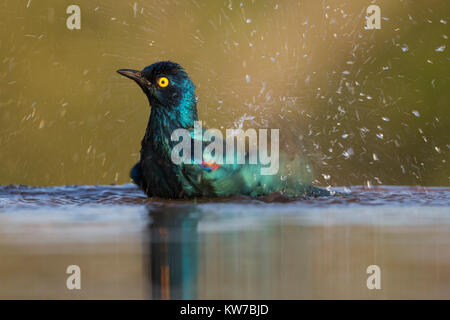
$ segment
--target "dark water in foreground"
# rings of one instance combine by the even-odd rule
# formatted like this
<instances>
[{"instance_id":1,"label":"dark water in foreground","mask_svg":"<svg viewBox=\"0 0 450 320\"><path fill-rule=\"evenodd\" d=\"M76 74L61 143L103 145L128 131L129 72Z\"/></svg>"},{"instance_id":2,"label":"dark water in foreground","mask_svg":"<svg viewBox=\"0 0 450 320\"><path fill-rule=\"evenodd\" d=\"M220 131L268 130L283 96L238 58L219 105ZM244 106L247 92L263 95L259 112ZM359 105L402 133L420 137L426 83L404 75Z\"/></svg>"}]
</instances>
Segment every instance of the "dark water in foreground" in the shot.
<instances>
[{"instance_id":1,"label":"dark water in foreground","mask_svg":"<svg viewBox=\"0 0 450 320\"><path fill-rule=\"evenodd\" d=\"M289 201L275 197L255 200L242 198L224 200L182 201L165 201L158 199L147 199L132 185L116 186L92 186L42 187L8 186L0 187L0 298L132 298L267 299L343 298L450 298L450 188L394 187L383 186L370 189L351 187L352 195L344 198L300 199ZM66 285L66 267L75 264L81 268L81 290L67 290ZM381 290L369 290L366 285L368 265L378 265L381 269Z\"/></svg>"}]
</instances>

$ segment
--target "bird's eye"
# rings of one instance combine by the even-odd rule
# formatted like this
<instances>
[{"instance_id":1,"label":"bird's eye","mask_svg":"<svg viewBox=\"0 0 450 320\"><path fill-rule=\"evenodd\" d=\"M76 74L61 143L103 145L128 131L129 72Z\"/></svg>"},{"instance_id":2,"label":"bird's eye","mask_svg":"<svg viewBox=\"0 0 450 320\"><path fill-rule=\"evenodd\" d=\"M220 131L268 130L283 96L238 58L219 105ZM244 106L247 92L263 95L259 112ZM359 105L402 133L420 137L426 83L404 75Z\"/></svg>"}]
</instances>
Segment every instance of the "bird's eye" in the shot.
<instances>
[{"instance_id":1,"label":"bird's eye","mask_svg":"<svg viewBox=\"0 0 450 320\"><path fill-rule=\"evenodd\" d=\"M160 77L162 78L159 78L157 82L160 87L164 87L163 88L168 86L169 82L168 78L164 77Z\"/></svg>"}]
</instances>

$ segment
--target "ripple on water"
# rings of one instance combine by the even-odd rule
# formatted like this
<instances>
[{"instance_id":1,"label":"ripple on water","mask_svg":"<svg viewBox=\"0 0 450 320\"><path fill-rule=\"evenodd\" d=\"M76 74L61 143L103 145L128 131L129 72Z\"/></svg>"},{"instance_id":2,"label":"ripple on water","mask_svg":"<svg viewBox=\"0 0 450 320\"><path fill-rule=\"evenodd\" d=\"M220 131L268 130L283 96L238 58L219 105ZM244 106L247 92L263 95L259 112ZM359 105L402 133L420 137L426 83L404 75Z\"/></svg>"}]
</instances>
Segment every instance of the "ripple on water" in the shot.
<instances>
[{"instance_id":1,"label":"ripple on water","mask_svg":"<svg viewBox=\"0 0 450 320\"><path fill-rule=\"evenodd\" d=\"M0 213L21 208L30 208L39 209L43 206L52 207L71 205L79 206L112 205L134 205L180 203L193 202L186 200L168 200L157 198L148 199L133 183L123 185L81 185L46 187L37 187L17 185L0 186ZM396 186L380 186L369 188L358 186L348 188L334 188L335 191L343 192L350 189L350 194L343 196L312 198L288 198L278 194L273 194L265 197L253 198L239 196L223 199L212 198L206 199L197 199L196 203L225 203L239 205L251 205L274 204L278 206L282 203L311 207L348 205L371 206L383 205L408 206L412 205L431 206L448 206L450 202L450 187L418 187Z\"/></svg>"},{"instance_id":2,"label":"ripple on water","mask_svg":"<svg viewBox=\"0 0 450 320\"><path fill-rule=\"evenodd\" d=\"M262 225L283 219L284 223L307 225L382 224L386 225L437 224L450 225L450 187L424 187L380 186L369 189L361 186L351 187L351 194L343 196L312 198L289 199L276 194L261 198L235 197L224 199L173 200L148 198L132 184L121 185L36 187L18 185L0 186L0 225L7 226L8 232L19 231L38 225L59 225L62 233L74 227L96 236L106 233L123 232L127 227L133 232L148 219L148 212L155 211L166 213L176 211L182 212L193 208L202 216L199 230L204 232L248 228L258 228ZM335 191L344 192L344 188L335 188Z\"/></svg>"}]
</instances>

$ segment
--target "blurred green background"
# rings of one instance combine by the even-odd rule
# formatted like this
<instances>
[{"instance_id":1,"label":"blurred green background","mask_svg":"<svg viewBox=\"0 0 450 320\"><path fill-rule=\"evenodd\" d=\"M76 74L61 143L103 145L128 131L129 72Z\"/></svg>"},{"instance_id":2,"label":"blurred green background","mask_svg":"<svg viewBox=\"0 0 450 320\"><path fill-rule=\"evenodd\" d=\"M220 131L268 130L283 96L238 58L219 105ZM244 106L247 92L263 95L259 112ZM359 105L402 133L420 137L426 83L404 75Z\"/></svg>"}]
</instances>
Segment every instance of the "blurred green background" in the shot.
<instances>
[{"instance_id":1,"label":"blurred green background","mask_svg":"<svg viewBox=\"0 0 450 320\"><path fill-rule=\"evenodd\" d=\"M197 86L199 114L206 126L218 128L251 127L280 128L281 147L300 153L311 165L318 185L379 184L450 186L449 156L450 100L450 62L448 45L450 1L365 1L361 0L299 1L177 1L21 0L0 0L0 184L54 185L67 184L104 184L129 182L128 171L137 160L150 109L143 94L135 84L115 73L118 68L141 68L160 60L174 60L186 68ZM381 6L381 30L365 30L365 11L372 2ZM75 3L81 7L81 30L67 30L66 25L66 7Z\"/></svg>"}]
</instances>

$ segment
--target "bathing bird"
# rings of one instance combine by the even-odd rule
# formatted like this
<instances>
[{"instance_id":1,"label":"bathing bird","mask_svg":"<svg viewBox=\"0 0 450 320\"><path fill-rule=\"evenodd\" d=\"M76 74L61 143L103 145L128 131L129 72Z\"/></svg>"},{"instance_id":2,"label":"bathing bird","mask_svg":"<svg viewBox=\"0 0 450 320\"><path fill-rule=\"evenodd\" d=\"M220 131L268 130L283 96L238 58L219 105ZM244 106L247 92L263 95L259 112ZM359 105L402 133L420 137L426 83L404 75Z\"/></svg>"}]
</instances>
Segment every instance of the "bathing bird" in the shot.
<instances>
[{"instance_id":1,"label":"bathing bird","mask_svg":"<svg viewBox=\"0 0 450 320\"><path fill-rule=\"evenodd\" d=\"M118 73L135 81L147 97L151 110L147 127L141 143L140 160L130 171L131 179L150 197L158 197L174 199L204 197L227 197L235 195L244 195L254 197L267 195L278 192L288 197L310 196L314 197L331 195L329 191L301 182L301 178L294 173L284 176L282 170L276 174L268 175L261 174L261 164L253 164L236 161L232 163L220 163L207 159L192 157L192 161L186 161L179 163L173 161L172 152L179 141L172 141L172 133L178 129L184 129L190 133L189 137L191 145L195 148L196 143L200 143L203 151L206 142L194 134L194 125L198 121L197 102L194 84L187 73L179 64L169 61L160 61L152 64L141 70L125 69L116 70ZM240 156L248 161L248 153L244 150L245 154ZM280 158L281 163L286 157L282 154ZM279 167L284 167L282 162ZM237 152L234 159L238 157Z\"/></svg>"}]
</instances>

